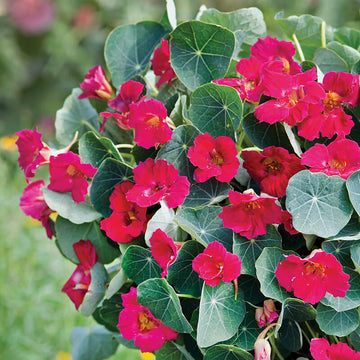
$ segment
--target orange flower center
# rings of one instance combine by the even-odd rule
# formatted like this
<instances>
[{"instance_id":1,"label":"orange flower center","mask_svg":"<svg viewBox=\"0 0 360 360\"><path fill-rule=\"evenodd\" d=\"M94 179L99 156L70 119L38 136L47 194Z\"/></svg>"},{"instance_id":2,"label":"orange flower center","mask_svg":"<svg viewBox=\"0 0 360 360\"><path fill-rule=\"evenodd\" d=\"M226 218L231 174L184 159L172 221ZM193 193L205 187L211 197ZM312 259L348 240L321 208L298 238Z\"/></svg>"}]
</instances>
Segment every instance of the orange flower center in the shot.
<instances>
[{"instance_id":1,"label":"orange flower center","mask_svg":"<svg viewBox=\"0 0 360 360\"><path fill-rule=\"evenodd\" d=\"M157 326L153 319L150 318L147 313L141 312L140 312L138 316L138 327L141 333L142 332L146 332L151 330L152 329L157 327Z\"/></svg>"},{"instance_id":2,"label":"orange flower center","mask_svg":"<svg viewBox=\"0 0 360 360\"><path fill-rule=\"evenodd\" d=\"M329 164L331 168L338 170L340 172L342 172L346 166L347 164L346 160L335 159L331 159L328 163Z\"/></svg>"},{"instance_id":3,"label":"orange flower center","mask_svg":"<svg viewBox=\"0 0 360 360\"><path fill-rule=\"evenodd\" d=\"M290 73L290 65L287 59L285 58L280 57L279 60L281 60L283 62L284 66L284 68L282 72L285 73Z\"/></svg>"},{"instance_id":4,"label":"orange flower center","mask_svg":"<svg viewBox=\"0 0 360 360\"><path fill-rule=\"evenodd\" d=\"M325 272L326 268L325 266L319 263L305 262L304 265L304 273L307 275L311 275L311 274L316 276L322 278L325 276Z\"/></svg>"},{"instance_id":5,"label":"orange flower center","mask_svg":"<svg viewBox=\"0 0 360 360\"><path fill-rule=\"evenodd\" d=\"M222 157L214 148L210 154L211 158L211 162L216 165L221 166L223 165L224 161L223 157Z\"/></svg>"},{"instance_id":6,"label":"orange flower center","mask_svg":"<svg viewBox=\"0 0 360 360\"><path fill-rule=\"evenodd\" d=\"M136 214L132 211L128 211L128 215L130 220L133 221L135 221L137 219Z\"/></svg>"},{"instance_id":7,"label":"orange flower center","mask_svg":"<svg viewBox=\"0 0 360 360\"><path fill-rule=\"evenodd\" d=\"M72 164L70 164L67 168L66 173L67 171L67 174L73 177L74 176L78 174L80 174L80 173L77 168L78 167L76 167Z\"/></svg>"},{"instance_id":8,"label":"orange flower center","mask_svg":"<svg viewBox=\"0 0 360 360\"><path fill-rule=\"evenodd\" d=\"M282 168L282 166L280 162L278 160L271 157L266 157L268 158L263 159L261 163L266 167L266 172L269 173L279 172Z\"/></svg>"},{"instance_id":9,"label":"orange flower center","mask_svg":"<svg viewBox=\"0 0 360 360\"><path fill-rule=\"evenodd\" d=\"M333 109L341 106L341 102L342 98L339 94L333 91L330 91L326 93L326 97L324 100L324 105L327 111L331 111Z\"/></svg>"},{"instance_id":10,"label":"orange flower center","mask_svg":"<svg viewBox=\"0 0 360 360\"><path fill-rule=\"evenodd\" d=\"M251 210L260 209L261 207L260 203L256 200L254 201L246 202L245 204L245 208Z\"/></svg>"},{"instance_id":11,"label":"orange flower center","mask_svg":"<svg viewBox=\"0 0 360 360\"><path fill-rule=\"evenodd\" d=\"M287 96L287 106L291 108L292 107L296 106L299 100L304 98L305 97L304 86L301 85L298 89L292 91L292 93Z\"/></svg>"},{"instance_id":12,"label":"orange flower center","mask_svg":"<svg viewBox=\"0 0 360 360\"><path fill-rule=\"evenodd\" d=\"M155 128L159 126L159 124L161 121L159 117L154 115L147 115L145 119L146 123L151 127L155 127Z\"/></svg>"}]
</instances>

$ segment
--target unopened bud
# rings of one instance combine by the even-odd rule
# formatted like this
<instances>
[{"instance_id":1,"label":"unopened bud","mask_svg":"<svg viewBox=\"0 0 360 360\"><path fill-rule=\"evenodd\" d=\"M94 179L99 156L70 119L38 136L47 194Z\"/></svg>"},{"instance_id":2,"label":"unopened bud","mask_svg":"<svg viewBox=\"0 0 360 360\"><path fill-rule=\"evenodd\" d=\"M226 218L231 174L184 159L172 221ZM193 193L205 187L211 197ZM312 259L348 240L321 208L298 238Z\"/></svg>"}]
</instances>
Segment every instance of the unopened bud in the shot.
<instances>
[{"instance_id":1,"label":"unopened bud","mask_svg":"<svg viewBox=\"0 0 360 360\"><path fill-rule=\"evenodd\" d=\"M254 345L255 359L256 360L270 360L271 356L271 347L268 341L264 339L257 339Z\"/></svg>"}]
</instances>

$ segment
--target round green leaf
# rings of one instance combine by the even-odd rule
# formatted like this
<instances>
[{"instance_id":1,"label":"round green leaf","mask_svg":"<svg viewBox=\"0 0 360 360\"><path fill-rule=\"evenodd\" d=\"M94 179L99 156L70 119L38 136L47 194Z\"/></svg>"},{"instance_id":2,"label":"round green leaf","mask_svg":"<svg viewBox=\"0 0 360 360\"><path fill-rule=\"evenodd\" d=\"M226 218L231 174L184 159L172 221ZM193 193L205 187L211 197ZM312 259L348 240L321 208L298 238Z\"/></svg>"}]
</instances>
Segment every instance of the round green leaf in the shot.
<instances>
[{"instance_id":1,"label":"round green leaf","mask_svg":"<svg viewBox=\"0 0 360 360\"><path fill-rule=\"evenodd\" d=\"M355 172L347 179L346 184L351 202L357 213L358 214L360 214L360 193L359 189L360 183L360 170L359 170Z\"/></svg>"},{"instance_id":2,"label":"round green leaf","mask_svg":"<svg viewBox=\"0 0 360 360\"><path fill-rule=\"evenodd\" d=\"M74 202L70 193L61 193L49 190L48 188L43 188L42 191L44 195L45 201L52 210L57 211L60 216L69 220L75 224L79 224L92 222L100 218L101 214L95 210L91 205L88 199L84 202L78 203Z\"/></svg>"},{"instance_id":3,"label":"round green leaf","mask_svg":"<svg viewBox=\"0 0 360 360\"><path fill-rule=\"evenodd\" d=\"M256 276L255 262L265 247L281 247L281 236L273 225L267 225L267 234L258 236L250 240L234 232L234 238L233 253L237 255L242 262L241 270L241 274L247 274L251 275Z\"/></svg>"},{"instance_id":4,"label":"round green leaf","mask_svg":"<svg viewBox=\"0 0 360 360\"><path fill-rule=\"evenodd\" d=\"M345 184L345 180L337 176L328 176L322 173L313 173L307 170L304 170L294 175L289 181L286 193L286 208L292 214L293 222L293 226L300 232L307 234L314 234L321 237L327 237L335 235L349 222L353 209L349 200Z\"/></svg>"},{"instance_id":5,"label":"round green leaf","mask_svg":"<svg viewBox=\"0 0 360 360\"><path fill-rule=\"evenodd\" d=\"M303 341L301 329L298 323L291 319L284 319L282 323L281 327L279 331L279 339L282 345L288 350L292 352L295 352L301 349L303 344Z\"/></svg>"},{"instance_id":6,"label":"round green leaf","mask_svg":"<svg viewBox=\"0 0 360 360\"><path fill-rule=\"evenodd\" d=\"M175 220L183 230L190 234L193 238L201 243L205 246L214 241L217 241L223 244L228 251L232 251L233 243L233 233L231 229L225 228L223 226L222 219L218 216L222 210L222 208L218 206L210 206L198 209L192 209L188 208L180 210L176 215Z\"/></svg>"},{"instance_id":7,"label":"round green leaf","mask_svg":"<svg viewBox=\"0 0 360 360\"><path fill-rule=\"evenodd\" d=\"M184 347L172 341L168 341L157 351L155 352L156 358L158 360L194 360L194 359Z\"/></svg>"},{"instance_id":8,"label":"round green leaf","mask_svg":"<svg viewBox=\"0 0 360 360\"><path fill-rule=\"evenodd\" d=\"M142 282L152 278L160 278L162 270L153 257L150 250L139 246L129 246L122 258L122 267L128 277L133 280L138 284L142 283Z\"/></svg>"},{"instance_id":9,"label":"round green leaf","mask_svg":"<svg viewBox=\"0 0 360 360\"><path fill-rule=\"evenodd\" d=\"M79 100L78 97L82 92L80 88L75 88L70 96L65 101L62 109L58 110L56 114L55 126L56 132L56 138L61 145L66 146L71 143L77 131L79 137L89 130L99 130L100 126L99 122L97 121L98 113L91 105L88 99Z\"/></svg>"},{"instance_id":10,"label":"round green leaf","mask_svg":"<svg viewBox=\"0 0 360 360\"><path fill-rule=\"evenodd\" d=\"M227 283L221 282L219 285L214 287L204 284L201 297L199 319L197 330L197 340L199 347L208 347L222 341L230 339L236 332L245 315L245 304L242 298L243 297L242 292L239 292L236 301L234 286L232 283Z\"/></svg>"},{"instance_id":11,"label":"round green leaf","mask_svg":"<svg viewBox=\"0 0 360 360\"><path fill-rule=\"evenodd\" d=\"M201 86L194 91L191 97L189 115L192 122L202 133L206 132L215 138L222 136L228 136L235 140L235 132L240 122L242 115L242 102L236 90L228 86L227 86L212 83Z\"/></svg>"},{"instance_id":12,"label":"round green leaf","mask_svg":"<svg viewBox=\"0 0 360 360\"><path fill-rule=\"evenodd\" d=\"M291 251L285 251L279 248L265 248L260 255L255 263L256 273L261 285L261 292L267 297L278 300L282 302L289 298L290 296L284 288L280 286L276 277L275 272L279 263L285 259L284 255L289 255L295 253Z\"/></svg>"},{"instance_id":13,"label":"round green leaf","mask_svg":"<svg viewBox=\"0 0 360 360\"><path fill-rule=\"evenodd\" d=\"M248 137L254 145L262 149L271 146L279 146L284 148L293 153L293 148L289 141L285 131L284 127L281 123L269 124L265 122L260 122L254 115L254 113L250 113L244 117L242 125Z\"/></svg>"},{"instance_id":14,"label":"round green leaf","mask_svg":"<svg viewBox=\"0 0 360 360\"><path fill-rule=\"evenodd\" d=\"M238 287L243 291L244 295L244 300L252 304L258 304L262 303L265 299L264 295L261 293L260 288L260 283L257 278L250 275L245 275L242 274L238 279Z\"/></svg>"},{"instance_id":15,"label":"round green leaf","mask_svg":"<svg viewBox=\"0 0 360 360\"><path fill-rule=\"evenodd\" d=\"M245 350L253 350L255 342L258 336L262 330L258 325L255 319L255 311L247 312L244 319L240 325L238 331L238 336L234 344Z\"/></svg>"},{"instance_id":16,"label":"round green leaf","mask_svg":"<svg viewBox=\"0 0 360 360\"><path fill-rule=\"evenodd\" d=\"M100 137L96 136L94 132L87 132L80 138L79 143L79 154L81 158L83 163L90 163L93 167L98 168L102 162L107 158L113 158L122 161L121 156L116 148L110 139L104 137Z\"/></svg>"},{"instance_id":17,"label":"round green leaf","mask_svg":"<svg viewBox=\"0 0 360 360\"><path fill-rule=\"evenodd\" d=\"M334 71L335 72L348 72L349 69L344 59L339 56L335 51L325 48L319 48L315 51L313 60L324 74Z\"/></svg>"},{"instance_id":18,"label":"round green leaf","mask_svg":"<svg viewBox=\"0 0 360 360\"><path fill-rule=\"evenodd\" d=\"M222 27L198 21L189 21L181 24L171 33L170 50L172 67L179 78L191 91L202 85L208 83L215 79L223 78L227 72L234 49L235 45L235 38L232 32Z\"/></svg>"},{"instance_id":19,"label":"round green leaf","mask_svg":"<svg viewBox=\"0 0 360 360\"><path fill-rule=\"evenodd\" d=\"M305 302L299 299L289 298L284 301L282 306L282 310L278 322L281 323L283 319L291 319L298 322L302 322L312 320L316 318L316 311L311 304Z\"/></svg>"},{"instance_id":20,"label":"round green leaf","mask_svg":"<svg viewBox=\"0 0 360 360\"><path fill-rule=\"evenodd\" d=\"M338 41L343 44L347 45L357 50L359 49L360 45L360 31L358 30L345 27L341 27L343 28L339 28L334 31L334 39Z\"/></svg>"},{"instance_id":21,"label":"round green leaf","mask_svg":"<svg viewBox=\"0 0 360 360\"><path fill-rule=\"evenodd\" d=\"M182 207L196 208L206 206L217 203L223 200L228 197L228 193L230 189L229 183L223 183L218 181L214 178L210 178L208 181L201 183L195 183L190 186L190 194L186 197Z\"/></svg>"},{"instance_id":22,"label":"round green leaf","mask_svg":"<svg viewBox=\"0 0 360 360\"><path fill-rule=\"evenodd\" d=\"M198 129L193 126L189 125L182 125L175 129L172 135L172 139L167 142L158 153L157 159L164 159L170 164L174 165L175 168L179 170L179 176L187 176L191 183L193 180L193 172L195 168L190 162L187 155L189 147L193 145L195 139L200 133Z\"/></svg>"},{"instance_id":23,"label":"round green leaf","mask_svg":"<svg viewBox=\"0 0 360 360\"><path fill-rule=\"evenodd\" d=\"M317 316L316 321L322 331L329 335L342 336L347 336L358 327L359 321L359 315L357 309L353 309L341 312L337 312L336 310L332 308L319 303L317 307Z\"/></svg>"},{"instance_id":24,"label":"round green leaf","mask_svg":"<svg viewBox=\"0 0 360 360\"><path fill-rule=\"evenodd\" d=\"M58 215L55 225L57 241L57 245L62 253L62 254L75 263L79 263L78 258L73 248L73 244L82 239L85 240L90 240L92 244L96 247L96 252L98 256L98 262L105 264L111 263L116 258L121 255L120 254L117 244L111 241L111 244L108 240L102 233L99 227L98 223L94 222L77 225Z\"/></svg>"},{"instance_id":25,"label":"round green leaf","mask_svg":"<svg viewBox=\"0 0 360 360\"><path fill-rule=\"evenodd\" d=\"M119 321L119 313L123 310L121 292L117 292L109 299L105 299L101 305L99 309L99 315L102 321L102 323L108 330L119 333L119 329L117 325Z\"/></svg>"},{"instance_id":26,"label":"round green leaf","mask_svg":"<svg viewBox=\"0 0 360 360\"><path fill-rule=\"evenodd\" d=\"M90 270L91 276L91 281L87 293L86 293L82 303L80 306L79 310L84 316L88 316L92 314L96 310L97 306L103 298L105 293L107 282L108 284L108 275L106 270L103 264L97 262Z\"/></svg>"},{"instance_id":27,"label":"round green leaf","mask_svg":"<svg viewBox=\"0 0 360 360\"><path fill-rule=\"evenodd\" d=\"M360 327L358 327L355 331L350 334L349 339L351 343L355 349L356 351L360 351Z\"/></svg>"},{"instance_id":28,"label":"round green leaf","mask_svg":"<svg viewBox=\"0 0 360 360\"><path fill-rule=\"evenodd\" d=\"M350 275L349 283L350 287L346 292L346 297L334 297L332 294L328 293L321 299L321 303L334 309L339 312L348 310L356 308L360 305L360 274L348 268L343 268L343 271L349 275Z\"/></svg>"},{"instance_id":29,"label":"round green leaf","mask_svg":"<svg viewBox=\"0 0 360 360\"><path fill-rule=\"evenodd\" d=\"M348 68L348 72L353 68L354 64L358 62L360 59L360 54L358 51L347 45L341 44L336 41L332 41L327 44L327 48L334 51L336 53L346 62Z\"/></svg>"},{"instance_id":30,"label":"round green leaf","mask_svg":"<svg viewBox=\"0 0 360 360\"><path fill-rule=\"evenodd\" d=\"M118 27L111 32L108 37L105 46L105 60L112 76L113 83L117 89L120 85L145 69L156 47L160 42L161 38L168 32L161 24L151 21L143 21L136 24L126 25Z\"/></svg>"},{"instance_id":31,"label":"round green leaf","mask_svg":"<svg viewBox=\"0 0 360 360\"><path fill-rule=\"evenodd\" d=\"M204 360L224 360L222 359L231 360L253 360L253 356L251 354L244 350L234 346L228 345L217 345L213 347L212 347L208 350L207 351L205 355Z\"/></svg>"},{"instance_id":32,"label":"round green leaf","mask_svg":"<svg viewBox=\"0 0 360 360\"><path fill-rule=\"evenodd\" d=\"M199 276L199 274L193 271L192 266L192 262L195 257L199 254L203 252L204 248L201 244L195 241L187 241L180 249L177 255L175 262L169 266L168 271L168 280L170 284L174 286L176 290L183 294L188 294L196 297L200 297L203 281Z\"/></svg>"},{"instance_id":33,"label":"round green leaf","mask_svg":"<svg viewBox=\"0 0 360 360\"><path fill-rule=\"evenodd\" d=\"M105 359L112 355L116 352L119 343L113 333L109 331L102 326L93 326L91 327L76 327L72 330L70 339L73 347L71 355L73 360L100 360Z\"/></svg>"},{"instance_id":34,"label":"round green leaf","mask_svg":"<svg viewBox=\"0 0 360 360\"><path fill-rule=\"evenodd\" d=\"M167 282L165 279L150 279L138 285L137 292L137 298L139 303L149 309L153 315L165 325L179 332L191 333L192 327L183 315L179 299L171 286Z\"/></svg>"},{"instance_id":35,"label":"round green leaf","mask_svg":"<svg viewBox=\"0 0 360 360\"><path fill-rule=\"evenodd\" d=\"M91 202L96 210L100 212L104 217L109 217L113 211L110 208L110 203L109 198L116 184L120 183L127 180L131 181L133 176L132 169L127 165L123 163L111 158L106 158L101 164L98 170L93 179L90 191Z\"/></svg>"},{"instance_id":36,"label":"round green leaf","mask_svg":"<svg viewBox=\"0 0 360 360\"><path fill-rule=\"evenodd\" d=\"M239 49L234 53L234 57L237 58L239 50L242 58L250 56L250 46L254 44L258 39L266 36L266 25L264 21L262 12L257 8L251 7L249 8L244 8L231 12L221 12L215 9L207 9L201 12L199 20L209 23L212 23L223 26L234 32L236 37L236 49ZM239 41L237 34L241 35L241 41Z\"/></svg>"},{"instance_id":37,"label":"round green leaf","mask_svg":"<svg viewBox=\"0 0 360 360\"><path fill-rule=\"evenodd\" d=\"M324 251L328 253L333 254L337 259L343 266L353 267L353 263L350 254L351 245L352 246L359 243L359 241L354 241L348 240L344 241L338 240L332 240L330 241L324 241L321 246Z\"/></svg>"},{"instance_id":38,"label":"round green leaf","mask_svg":"<svg viewBox=\"0 0 360 360\"><path fill-rule=\"evenodd\" d=\"M360 266L360 245L358 241L355 245L351 246L350 250L351 258L358 269Z\"/></svg>"}]
</instances>

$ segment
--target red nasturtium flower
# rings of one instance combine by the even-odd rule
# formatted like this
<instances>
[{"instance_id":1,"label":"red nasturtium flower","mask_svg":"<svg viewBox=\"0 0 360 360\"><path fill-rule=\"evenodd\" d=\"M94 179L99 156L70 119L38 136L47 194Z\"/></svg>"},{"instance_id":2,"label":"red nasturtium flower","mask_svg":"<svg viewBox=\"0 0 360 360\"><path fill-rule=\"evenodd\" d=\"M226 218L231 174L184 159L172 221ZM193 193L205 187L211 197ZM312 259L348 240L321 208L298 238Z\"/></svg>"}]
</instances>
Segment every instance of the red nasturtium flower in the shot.
<instances>
[{"instance_id":1,"label":"red nasturtium flower","mask_svg":"<svg viewBox=\"0 0 360 360\"><path fill-rule=\"evenodd\" d=\"M254 115L261 122L265 122L272 124L279 122L284 122L293 127L308 117L318 115L323 109L322 101L325 97L325 93L321 85L315 81L317 77L316 69L314 68L305 72L294 75L290 75L286 73L278 73L269 71L265 69L265 75L263 79L263 85L266 89L264 94L275 98L259 105L256 109Z\"/></svg>"},{"instance_id":2,"label":"red nasturtium flower","mask_svg":"<svg viewBox=\"0 0 360 360\"><path fill-rule=\"evenodd\" d=\"M154 52L153 59L151 59L152 67L155 75L160 77L155 86L158 88L163 84L167 82L170 87L173 79L177 77L171 65L170 60L170 54L169 45L167 40L161 39L161 47L156 49Z\"/></svg>"},{"instance_id":3,"label":"red nasturtium flower","mask_svg":"<svg viewBox=\"0 0 360 360\"><path fill-rule=\"evenodd\" d=\"M235 232L250 239L255 238L256 236L266 234L266 224L281 224L281 207L275 203L276 199L265 196L258 196L251 188L241 193L233 191L229 191L229 200L232 205L231 206L223 207L223 211L218 215L223 221L223 227L230 228Z\"/></svg>"},{"instance_id":4,"label":"red nasturtium flower","mask_svg":"<svg viewBox=\"0 0 360 360\"><path fill-rule=\"evenodd\" d=\"M115 118L117 123L122 129L127 130L131 129L128 124L129 118L130 105L142 100L145 97L140 97L143 90L144 86L143 84L132 80L129 80L121 85L120 91L118 95L114 98L108 101L108 106L115 109L120 113L107 112L103 112L99 114L105 118L99 131L102 132L104 128L105 124L107 120L111 116Z\"/></svg>"},{"instance_id":5,"label":"red nasturtium flower","mask_svg":"<svg viewBox=\"0 0 360 360\"><path fill-rule=\"evenodd\" d=\"M55 157L51 155L49 168L50 176L50 182L48 189L59 192L71 192L73 200L78 203L85 201L85 195L87 194L88 186L87 178L93 177L97 170L90 164L82 164L79 155L71 152L60 154Z\"/></svg>"},{"instance_id":6,"label":"red nasturtium flower","mask_svg":"<svg viewBox=\"0 0 360 360\"><path fill-rule=\"evenodd\" d=\"M62 292L66 293L71 300L75 305L76 309L78 310L83 301L91 282L91 269L95 264L97 260L96 248L92 244L89 240L81 240L73 245L74 250L79 260L79 264L71 276L62 289Z\"/></svg>"},{"instance_id":7,"label":"red nasturtium flower","mask_svg":"<svg viewBox=\"0 0 360 360\"><path fill-rule=\"evenodd\" d=\"M310 116L299 125L299 135L304 137L309 140L313 140L321 135L325 137L331 138L336 134L341 136L349 134L351 129L354 125L354 123L351 116L346 114L342 107L343 105L354 106L359 105L359 75L357 74L353 75L349 73L338 72L340 73L330 72L325 74L322 85L326 93L326 96L323 100L324 111L314 116Z\"/></svg>"},{"instance_id":8,"label":"red nasturtium flower","mask_svg":"<svg viewBox=\"0 0 360 360\"><path fill-rule=\"evenodd\" d=\"M80 87L85 90L82 94L80 94L78 98L81 99L90 98L94 98L107 101L113 98L114 94L113 90L110 84L107 79L104 71L100 65L98 65L89 70L89 72L85 75L85 79L80 85Z\"/></svg>"},{"instance_id":9,"label":"red nasturtium flower","mask_svg":"<svg viewBox=\"0 0 360 360\"><path fill-rule=\"evenodd\" d=\"M169 208L174 208L182 204L189 193L190 184L186 177L187 176L179 176L178 171L172 164L168 164L166 160L160 159L156 161L149 157L145 162L140 162L138 166L133 170L134 176L135 186L127 192L126 196L127 200L137 203L140 207L147 207L155 204L162 200L164 200Z\"/></svg>"},{"instance_id":10,"label":"red nasturtium flower","mask_svg":"<svg viewBox=\"0 0 360 360\"><path fill-rule=\"evenodd\" d=\"M162 277L166 276L168 267L176 260L177 252L181 245L176 245L172 239L172 238L168 236L165 232L158 228L152 235L149 241L151 246L150 250L151 250L152 255L159 265L164 271L161 274Z\"/></svg>"},{"instance_id":11,"label":"red nasturtium flower","mask_svg":"<svg viewBox=\"0 0 360 360\"><path fill-rule=\"evenodd\" d=\"M327 146L323 144L316 144L301 155L302 159L301 162L302 164L310 167L310 172L322 172L329 176L333 175L337 175L346 180L351 174L360 169L360 148L356 142L351 140L339 137Z\"/></svg>"},{"instance_id":12,"label":"red nasturtium flower","mask_svg":"<svg viewBox=\"0 0 360 360\"><path fill-rule=\"evenodd\" d=\"M160 349L165 342L177 339L178 333L174 330L164 325L157 319L153 316L149 309L141 305L137 301L137 288L132 287L129 293L122 295L124 309L120 312L118 325L117 325L123 337L128 340L134 340L135 345L143 352L152 352Z\"/></svg>"},{"instance_id":13,"label":"red nasturtium flower","mask_svg":"<svg viewBox=\"0 0 360 360\"><path fill-rule=\"evenodd\" d=\"M49 217L54 211L49 208L45 201L41 188L45 188L45 184L43 180L37 180L37 181L30 183L25 189L20 199L20 207L23 212L27 215L37 220L41 221L42 226L46 229L47 236L51 239L53 235L53 232L49 222Z\"/></svg>"},{"instance_id":14,"label":"red nasturtium flower","mask_svg":"<svg viewBox=\"0 0 360 360\"><path fill-rule=\"evenodd\" d=\"M310 350L312 357L316 360L360 360L360 352L356 352L350 348L347 344L339 342L339 343L330 345L326 339L322 338L312 338L310 346Z\"/></svg>"},{"instance_id":15,"label":"red nasturtium flower","mask_svg":"<svg viewBox=\"0 0 360 360\"><path fill-rule=\"evenodd\" d=\"M35 127L34 131L26 129L16 133L18 137L16 144L18 148L19 154L18 162L20 167L24 170L25 176L27 179L35 176L35 171L39 166L49 164L50 152L50 147L41 141L42 134L37 131L37 127Z\"/></svg>"},{"instance_id":16,"label":"red nasturtium flower","mask_svg":"<svg viewBox=\"0 0 360 360\"><path fill-rule=\"evenodd\" d=\"M214 286L212 287L219 285L221 281L230 282L238 278L241 273L241 266L242 262L239 260L238 256L228 252L222 244L216 241L213 241L207 246L203 252L195 257L192 263L193 270L199 274L199 277L203 279L207 285Z\"/></svg>"},{"instance_id":17,"label":"red nasturtium flower","mask_svg":"<svg viewBox=\"0 0 360 360\"><path fill-rule=\"evenodd\" d=\"M222 136L215 139L206 132L205 133L197 136L194 141L194 145L189 148L188 155L190 162L197 167L194 172L194 179L198 182L204 182L214 176L220 182L230 182L236 174L240 163L238 158L236 157L237 153L236 145L230 137Z\"/></svg>"},{"instance_id":18,"label":"red nasturtium flower","mask_svg":"<svg viewBox=\"0 0 360 360\"><path fill-rule=\"evenodd\" d=\"M102 220L100 224L101 229L105 231L107 236L114 241L120 243L128 243L132 241L141 234L145 232L148 219L146 213L147 208L138 206L137 204L127 200L125 195L129 190L133 188L134 184L129 181L126 181L116 185L110 197L110 207L113 211L111 216Z\"/></svg>"},{"instance_id":19,"label":"red nasturtium flower","mask_svg":"<svg viewBox=\"0 0 360 360\"><path fill-rule=\"evenodd\" d=\"M146 101L141 101L135 104L130 104L130 108L128 126L136 130L134 140L138 145L148 149L151 147L166 143L172 136L172 131L169 126L167 116L167 111L163 103L155 99L151 99Z\"/></svg>"},{"instance_id":20,"label":"red nasturtium flower","mask_svg":"<svg viewBox=\"0 0 360 360\"><path fill-rule=\"evenodd\" d=\"M243 166L254 180L259 183L262 191L272 196L281 197L286 195L286 190L289 180L293 175L302 170L305 170L305 166L301 165L301 160L296 155L290 154L287 150L280 147L271 146L266 148L260 153L256 151L242 151L242 156L244 160Z\"/></svg>"},{"instance_id":21,"label":"red nasturtium flower","mask_svg":"<svg viewBox=\"0 0 360 360\"><path fill-rule=\"evenodd\" d=\"M347 291L350 286L348 283L349 275L343 272L342 266L335 256L327 253L321 250L313 250L310 255L303 259L295 255L284 255L285 260L279 263L275 273L280 286L284 287L289 292L294 291L294 295L303 300L312 304L316 303L325 296L327 292L331 294L335 297L345 297Z\"/></svg>"},{"instance_id":22,"label":"red nasturtium flower","mask_svg":"<svg viewBox=\"0 0 360 360\"><path fill-rule=\"evenodd\" d=\"M284 225L285 230L291 235L294 235L299 233L294 227L293 225L292 216L289 211L282 211L282 222Z\"/></svg>"}]
</instances>

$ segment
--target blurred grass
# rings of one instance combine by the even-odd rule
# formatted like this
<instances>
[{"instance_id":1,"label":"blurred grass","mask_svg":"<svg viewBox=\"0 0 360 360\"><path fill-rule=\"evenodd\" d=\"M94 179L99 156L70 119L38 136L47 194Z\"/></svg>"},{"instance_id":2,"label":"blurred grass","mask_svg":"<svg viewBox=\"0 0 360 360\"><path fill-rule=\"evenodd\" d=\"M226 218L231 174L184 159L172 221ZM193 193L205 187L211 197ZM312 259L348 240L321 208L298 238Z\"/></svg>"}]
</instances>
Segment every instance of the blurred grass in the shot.
<instances>
[{"instance_id":1,"label":"blurred grass","mask_svg":"<svg viewBox=\"0 0 360 360\"><path fill-rule=\"evenodd\" d=\"M61 256L54 243L46 237L44 229L40 226L34 226L33 222L20 211L19 204L19 199L26 184L23 174L18 168L16 160L17 156L16 152L7 152L0 149L0 181L1 185L0 196L0 246L1 250L0 275L0 360L55 360L58 352L71 352L70 334L73 326L90 326L96 323L90 318L86 318L75 310L74 305L60 289L73 272L75 266ZM116 360L133 360L140 359L139 352L119 347L118 352L109 359Z\"/></svg>"}]
</instances>

